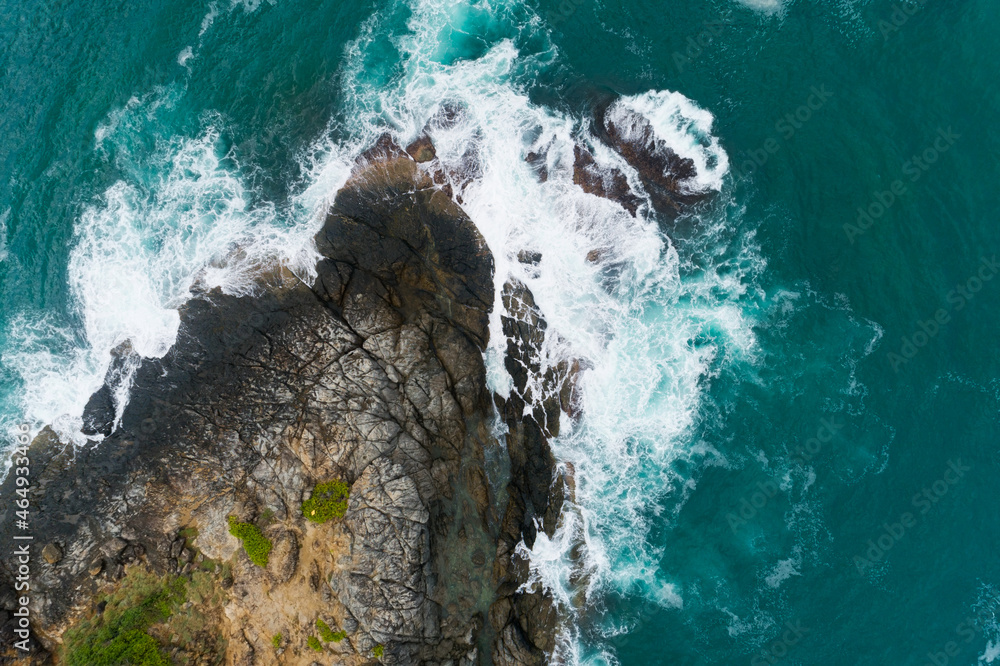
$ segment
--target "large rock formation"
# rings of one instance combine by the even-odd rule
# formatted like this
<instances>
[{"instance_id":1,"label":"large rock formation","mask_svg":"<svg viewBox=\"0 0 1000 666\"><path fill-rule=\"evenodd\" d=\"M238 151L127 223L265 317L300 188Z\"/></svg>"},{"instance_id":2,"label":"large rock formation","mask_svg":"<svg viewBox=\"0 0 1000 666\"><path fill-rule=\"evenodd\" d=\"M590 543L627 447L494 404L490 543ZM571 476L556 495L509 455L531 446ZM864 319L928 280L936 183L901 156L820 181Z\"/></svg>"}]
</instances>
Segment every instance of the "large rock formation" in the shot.
<instances>
[{"instance_id":1,"label":"large rock formation","mask_svg":"<svg viewBox=\"0 0 1000 666\"><path fill-rule=\"evenodd\" d=\"M502 287L502 326L512 390L506 398L488 395L483 357L494 296L492 256L460 205L464 186L480 167L471 148L457 173L443 168L428 137L423 136L404 150L385 136L361 157L315 240L321 257L311 286L278 268L260 277L252 296L201 293L182 309L179 339L164 359L142 359L118 429L113 389L140 362L127 343L117 349L104 387L93 396L84 415L86 432L108 435L98 446L73 451L44 430L31 446L31 654L13 650L18 561L10 548L0 554L0 663L152 663L252 665L275 664L458 664L541 665L552 653L560 617L548 593L525 585L531 577L519 545L532 546L540 529L552 537L574 486L570 465L558 470L548 440L558 435L561 419L580 415L575 386L581 361L546 368L540 358L548 327L527 286L512 280ZM603 139L635 168L655 207L674 211L694 197L682 187L694 167L661 144L644 118L599 117ZM574 155L574 182L587 192L617 201L635 216L641 202L620 170L601 171L590 152L580 145ZM346 509L324 523L307 519L302 502L323 494L316 487L333 480L350 488ZM16 477L10 474L0 488L0 541L13 544ZM428 127L455 122L461 110L449 108ZM492 438L497 417L506 428L503 445ZM545 179L544 159L528 155ZM538 253L522 253L521 262L538 263Z\"/></svg>"},{"instance_id":2,"label":"large rock formation","mask_svg":"<svg viewBox=\"0 0 1000 666\"><path fill-rule=\"evenodd\" d=\"M46 431L31 446L32 628L36 639L30 663L69 659L82 664L113 644L110 635L134 621L127 648L138 650L149 637L177 664L485 663L492 653L514 643L530 657L504 663L539 663L547 639L536 623L515 641L493 640L490 615L502 634L512 626L497 609L494 583L506 586L500 595L513 609L505 617L535 622L515 593L510 551L533 514L552 513L545 496L552 481L552 457L538 441L537 426L528 426L513 474L531 466L531 481L514 480L513 505L502 527L484 468L484 446L494 446L489 426L495 410L487 394L482 356L493 299L492 258L471 221L418 164L400 149L367 155L337 198L316 243L323 257L311 287L278 270L262 278L254 297L204 293L184 306L178 342L163 359L142 361L120 427L97 447L67 451ZM301 507L318 483L336 479L348 483L351 495L344 516L321 524L306 520ZM9 550L0 556L0 616L6 659L13 659L14 559ZM260 561L263 542L266 566L255 565L230 531L231 520L259 530L261 541L245 548ZM0 539L11 544L14 474L0 488L7 514L0 521ZM108 430L107 401L103 395L91 402L93 431Z\"/></svg>"}]
</instances>

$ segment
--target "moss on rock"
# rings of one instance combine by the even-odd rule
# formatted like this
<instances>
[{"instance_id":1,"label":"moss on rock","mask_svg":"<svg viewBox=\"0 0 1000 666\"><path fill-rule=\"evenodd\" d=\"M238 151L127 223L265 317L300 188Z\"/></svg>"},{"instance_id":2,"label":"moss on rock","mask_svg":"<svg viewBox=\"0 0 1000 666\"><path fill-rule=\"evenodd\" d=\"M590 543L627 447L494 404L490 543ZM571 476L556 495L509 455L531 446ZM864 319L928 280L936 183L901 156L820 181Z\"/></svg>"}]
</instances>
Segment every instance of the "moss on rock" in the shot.
<instances>
[{"instance_id":1,"label":"moss on rock","mask_svg":"<svg viewBox=\"0 0 1000 666\"><path fill-rule=\"evenodd\" d=\"M235 517L229 515L229 532L242 541L243 547L252 563L265 568L268 563L268 556L274 544L266 537L256 525L237 521Z\"/></svg>"},{"instance_id":2,"label":"moss on rock","mask_svg":"<svg viewBox=\"0 0 1000 666\"><path fill-rule=\"evenodd\" d=\"M338 480L333 480L328 482L318 484L314 489L309 499L304 501L302 505L303 515L310 521L322 524L334 518L343 517L346 513L350 488L345 482Z\"/></svg>"}]
</instances>

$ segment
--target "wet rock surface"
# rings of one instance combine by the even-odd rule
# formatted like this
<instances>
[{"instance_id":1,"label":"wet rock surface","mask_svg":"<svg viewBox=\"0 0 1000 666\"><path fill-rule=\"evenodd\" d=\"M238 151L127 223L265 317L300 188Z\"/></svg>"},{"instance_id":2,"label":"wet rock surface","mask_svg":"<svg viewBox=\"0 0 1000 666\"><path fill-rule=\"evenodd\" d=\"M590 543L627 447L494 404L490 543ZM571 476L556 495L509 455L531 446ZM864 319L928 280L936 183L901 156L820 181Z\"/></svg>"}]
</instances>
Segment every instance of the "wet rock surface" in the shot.
<instances>
[{"instance_id":1,"label":"wet rock surface","mask_svg":"<svg viewBox=\"0 0 1000 666\"><path fill-rule=\"evenodd\" d=\"M498 511L484 471L484 446L494 446L489 425L495 413L486 389L483 356L493 298L492 258L472 222L415 160L387 140L365 155L335 201L316 242L322 256L313 286L277 271L260 282L255 296L204 293L182 308L179 340L163 359L141 361L120 427L97 446L72 451L45 430L31 446L33 529L37 543L55 545L32 561L32 663L51 663L63 655L67 629L99 620L110 596L141 575L181 576L192 591L207 586L204 598L189 595L177 617L204 615L195 637L153 635L177 663L263 664L370 663L380 654L382 663L470 664L542 662L552 624L541 600L510 592L520 583L509 559L529 516L551 511L552 460L543 443L546 422L524 426L510 505ZM333 478L347 482L351 493L344 516L319 525L303 518L301 506L317 484ZM6 552L0 556L0 629L5 647L12 645L16 561ZM270 545L265 567L253 563L229 529L229 519L254 525ZM320 653L306 646L318 619L346 636L340 641L322 641ZM5 508L16 490L11 475L0 489ZM11 543L13 520L3 515L0 537ZM514 623L496 621L509 601Z\"/></svg>"},{"instance_id":2,"label":"wet rock surface","mask_svg":"<svg viewBox=\"0 0 1000 666\"><path fill-rule=\"evenodd\" d=\"M617 169L601 169L596 163L590 152L584 147L577 145L574 149L573 182L581 187L585 192L615 201L620 204L634 216L642 200L633 193L623 172Z\"/></svg>"},{"instance_id":3,"label":"wet rock surface","mask_svg":"<svg viewBox=\"0 0 1000 666\"><path fill-rule=\"evenodd\" d=\"M603 141L624 158L627 163L635 169L654 207L664 213L677 214L684 208L702 199L704 195L690 190L685 184L697 176L697 168L692 160L680 156L662 139L656 133L648 119L618 104L599 110L597 115L596 132Z\"/></svg>"},{"instance_id":4,"label":"wet rock surface","mask_svg":"<svg viewBox=\"0 0 1000 666\"><path fill-rule=\"evenodd\" d=\"M490 622L496 634L493 653L495 665L543 664L555 646L555 638L559 617L551 596L539 589L523 589L529 575L527 563L516 551L521 541L530 549L537 538L538 524L550 538L555 533L564 502L572 490L566 479L558 470L548 440L557 435L562 414L575 418L577 404L575 382L580 367L579 362L563 362L543 370L541 355L547 331L547 325L527 286L513 279L504 285L502 296L506 314L501 319L507 347L504 363L514 382L509 397L494 396L498 410L507 427L506 443L511 466L508 503L503 516L494 571L498 595L490 610Z\"/></svg>"}]
</instances>

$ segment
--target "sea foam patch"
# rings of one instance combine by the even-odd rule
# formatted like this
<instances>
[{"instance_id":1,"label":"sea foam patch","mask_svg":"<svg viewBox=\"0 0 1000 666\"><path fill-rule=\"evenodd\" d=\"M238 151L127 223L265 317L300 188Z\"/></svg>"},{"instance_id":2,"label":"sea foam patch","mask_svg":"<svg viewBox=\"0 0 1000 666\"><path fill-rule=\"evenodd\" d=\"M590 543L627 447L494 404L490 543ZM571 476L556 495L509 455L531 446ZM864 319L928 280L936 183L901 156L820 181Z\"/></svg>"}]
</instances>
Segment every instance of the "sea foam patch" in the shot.
<instances>
[{"instance_id":1,"label":"sea foam patch","mask_svg":"<svg viewBox=\"0 0 1000 666\"><path fill-rule=\"evenodd\" d=\"M67 325L41 313L22 313L9 328L11 342L2 360L21 381L21 418L36 429L49 424L64 441L82 445L90 440L81 432L83 410L90 396L103 385L114 349L126 342L139 357L160 358L174 345L180 322L178 310L196 291L217 288L228 294L248 294L262 268L281 263L306 282L314 276L316 253L312 238L329 203L329 191L337 191L349 175L348 158L328 146L318 146L301 160L308 182L282 207L262 200L246 185L242 170L225 138L225 123L218 115L206 114L200 134L188 137L169 124L170 112L186 92L177 83L134 98L110 115L95 131L95 148L122 176L82 210L74 230L67 273L75 320ZM125 364L115 378L114 394L118 420L127 404L133 365Z\"/></svg>"},{"instance_id":2,"label":"sea foam patch","mask_svg":"<svg viewBox=\"0 0 1000 666\"><path fill-rule=\"evenodd\" d=\"M7 222L10 216L10 210L9 208L0 215L0 262L5 261L9 255L7 237L8 233Z\"/></svg>"}]
</instances>

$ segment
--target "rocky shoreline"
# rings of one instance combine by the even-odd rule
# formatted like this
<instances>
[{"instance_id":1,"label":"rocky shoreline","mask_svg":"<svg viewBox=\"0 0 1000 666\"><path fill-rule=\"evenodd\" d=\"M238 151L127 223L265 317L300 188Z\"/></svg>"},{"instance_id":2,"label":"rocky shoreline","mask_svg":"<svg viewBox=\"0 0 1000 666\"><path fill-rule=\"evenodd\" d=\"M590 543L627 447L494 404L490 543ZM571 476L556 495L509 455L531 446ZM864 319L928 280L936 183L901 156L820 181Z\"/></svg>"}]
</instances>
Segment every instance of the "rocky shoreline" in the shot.
<instances>
[{"instance_id":1,"label":"rocky shoreline","mask_svg":"<svg viewBox=\"0 0 1000 666\"><path fill-rule=\"evenodd\" d=\"M361 157L315 239L321 256L311 288L281 269L261 276L252 296L201 293L182 308L179 340L163 359L136 359L127 345L119 348L108 381L128 362L138 363L129 404L116 431L109 388L97 392L86 408L85 428L108 436L95 448L67 449L46 429L30 445L34 547L31 598L33 648L28 658L14 650L16 561L10 549L0 555L0 663L357 664L544 664L555 646L558 612L546 592L524 590L528 564L515 553L522 540L530 549L538 529L554 534L564 502L573 494L572 469L559 469L549 447L563 415L578 418L575 379L586 363L574 360L545 370L539 360L547 326L527 286L513 280L504 284L502 325L513 389L507 398L489 395L483 358L494 301L493 259L483 239L460 205L459 183L434 167L434 147L426 136L404 150L386 137ZM585 147L577 149L574 181L588 192L616 200L634 215L640 201L620 172L601 175ZM610 143L640 171L649 162L659 198L672 193L661 162L628 145L608 126ZM4 508L13 512L14 475L0 487ZM0 540L12 544L14 520L0 520ZM487 451L500 452L503 464L486 475ZM507 427L503 445L493 435L497 414ZM323 521L303 508L323 506ZM345 489L345 497L322 494L333 487Z\"/></svg>"}]
</instances>

